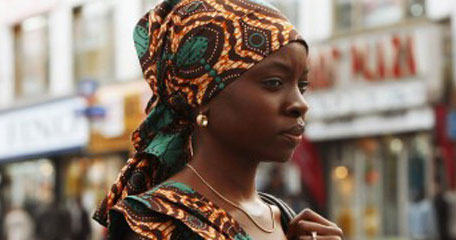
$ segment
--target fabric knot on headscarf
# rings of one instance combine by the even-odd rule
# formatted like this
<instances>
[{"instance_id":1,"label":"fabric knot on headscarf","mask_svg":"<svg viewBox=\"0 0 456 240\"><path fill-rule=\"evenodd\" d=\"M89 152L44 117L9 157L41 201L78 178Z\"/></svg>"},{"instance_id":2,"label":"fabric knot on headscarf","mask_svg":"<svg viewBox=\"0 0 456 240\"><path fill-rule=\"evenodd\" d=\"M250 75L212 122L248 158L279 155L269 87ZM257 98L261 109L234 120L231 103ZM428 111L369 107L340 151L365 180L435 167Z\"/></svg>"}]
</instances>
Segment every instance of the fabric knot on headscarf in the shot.
<instances>
[{"instance_id":1,"label":"fabric knot on headscarf","mask_svg":"<svg viewBox=\"0 0 456 240\"><path fill-rule=\"evenodd\" d=\"M153 94L146 108L147 117L133 134L132 139L136 151L133 157L128 160L108 194L94 215L94 219L106 226L108 210L119 201L129 195L142 193L167 179L182 169L190 159L190 144L194 120L193 112L197 108L206 104L233 81L237 79L246 71L269 55L288 43L297 41L306 44L286 18L270 4L257 0L165 0L142 18L138 23L134 31L134 42L145 80L151 87Z\"/></svg>"}]
</instances>

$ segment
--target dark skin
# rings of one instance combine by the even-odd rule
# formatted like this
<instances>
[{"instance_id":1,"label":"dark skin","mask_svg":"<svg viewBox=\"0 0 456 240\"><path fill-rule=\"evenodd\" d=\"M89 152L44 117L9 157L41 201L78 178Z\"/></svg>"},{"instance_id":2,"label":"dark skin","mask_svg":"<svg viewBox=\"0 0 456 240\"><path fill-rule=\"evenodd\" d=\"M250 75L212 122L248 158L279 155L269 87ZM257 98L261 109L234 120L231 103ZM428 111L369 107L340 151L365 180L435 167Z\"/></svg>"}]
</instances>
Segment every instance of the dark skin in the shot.
<instances>
[{"instance_id":1,"label":"dark skin","mask_svg":"<svg viewBox=\"0 0 456 240\"><path fill-rule=\"evenodd\" d=\"M307 75L308 71L306 47L299 43L291 43L272 54L253 67L225 89L207 105L198 109L208 117L209 125L204 128L196 126L194 139L195 145L193 158L191 164L218 192L247 211L262 227L271 228L272 224L269 208L261 200L257 194L255 186L255 179L258 166L261 162L285 162L289 160L298 144L299 137L295 136L290 139L288 130L298 125L302 124L309 107L303 96L308 84ZM253 239L274 240L297 239L301 240L312 239L310 233L315 230L318 234L318 240L337 240L342 239L343 233L336 225L312 211L307 209L298 214L296 218L290 223L287 236L280 225L280 212L277 207L273 207L274 217L277 225L274 233L266 233L262 231L243 213L220 198L213 192L188 168L181 171L170 179L187 184L229 213ZM132 234L130 239L140 239Z\"/></svg>"}]
</instances>

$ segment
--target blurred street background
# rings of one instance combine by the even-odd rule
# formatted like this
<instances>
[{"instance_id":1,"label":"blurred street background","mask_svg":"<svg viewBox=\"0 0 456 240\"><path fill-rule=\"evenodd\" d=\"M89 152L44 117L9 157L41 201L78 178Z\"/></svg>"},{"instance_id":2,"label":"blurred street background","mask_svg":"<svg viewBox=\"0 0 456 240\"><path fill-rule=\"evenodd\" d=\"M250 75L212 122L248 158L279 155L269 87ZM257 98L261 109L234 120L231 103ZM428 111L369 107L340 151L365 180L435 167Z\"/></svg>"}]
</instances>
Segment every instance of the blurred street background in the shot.
<instances>
[{"instance_id":1,"label":"blurred street background","mask_svg":"<svg viewBox=\"0 0 456 240\"><path fill-rule=\"evenodd\" d=\"M456 0L271 0L298 28L310 45L311 88L305 95L311 107L307 120L306 137L290 163L279 165L264 164L259 171L258 188L283 198L297 211L310 207L338 224L344 230L347 240L382 239L456 239L456 60ZM130 135L145 116L143 111L151 93L141 74L132 39L134 24L159 1L151 0L0 0L0 239L15 240L105 239L106 231L89 218L110 187L131 152Z\"/></svg>"}]
</instances>

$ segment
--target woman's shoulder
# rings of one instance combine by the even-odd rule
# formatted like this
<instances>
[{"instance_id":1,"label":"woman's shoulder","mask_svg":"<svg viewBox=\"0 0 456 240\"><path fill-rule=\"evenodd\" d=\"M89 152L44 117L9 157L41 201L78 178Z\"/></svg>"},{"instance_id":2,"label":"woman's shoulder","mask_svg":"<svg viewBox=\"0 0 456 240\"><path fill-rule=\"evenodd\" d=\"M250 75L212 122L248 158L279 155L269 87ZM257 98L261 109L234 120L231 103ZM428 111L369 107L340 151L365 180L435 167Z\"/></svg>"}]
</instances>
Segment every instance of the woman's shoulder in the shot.
<instances>
[{"instance_id":1,"label":"woman's shoulder","mask_svg":"<svg viewBox=\"0 0 456 240\"><path fill-rule=\"evenodd\" d=\"M204 235L207 229L204 217L198 214L196 207L192 206L200 201L199 196L196 192L186 185L178 182L168 181L158 185L146 192L139 195L126 196L123 200L118 202L110 211L109 216L110 220L109 229L110 235L114 235L118 234L120 229L125 232L125 225L135 233L142 237L149 236L147 239L169 239L165 237L173 235L173 239L203 239L198 235ZM163 238L155 238L157 234ZM196 225L199 229L193 229Z\"/></svg>"},{"instance_id":2,"label":"woman's shoulder","mask_svg":"<svg viewBox=\"0 0 456 240\"><path fill-rule=\"evenodd\" d=\"M186 186L176 183L167 182L159 185L142 194L127 196L123 200L118 202L109 212L109 224L108 228L110 239L172 239L202 239L190 229L181 221L174 217L172 213L178 213L184 216L187 215L179 205L170 200L181 197L189 191Z\"/></svg>"},{"instance_id":3,"label":"woman's shoulder","mask_svg":"<svg viewBox=\"0 0 456 240\"><path fill-rule=\"evenodd\" d=\"M193 190L183 184L176 182L164 182L141 194L137 195L129 195L112 207L110 214L120 213L125 216L135 218L142 221L150 221L163 218L167 216L170 217L173 212L179 211L182 207L181 199L193 193Z\"/></svg>"},{"instance_id":4,"label":"woman's shoulder","mask_svg":"<svg viewBox=\"0 0 456 240\"><path fill-rule=\"evenodd\" d=\"M167 181L158 185L143 193L138 195L131 195L126 197L121 201L118 202L112 209L112 211L122 213L129 216L132 215L146 221L158 215L173 217L177 213L189 209L188 202L196 202L199 200L195 193L196 192L186 185L178 182Z\"/></svg>"},{"instance_id":5,"label":"woman's shoulder","mask_svg":"<svg viewBox=\"0 0 456 240\"><path fill-rule=\"evenodd\" d=\"M110 221L108 229L109 239L112 240L143 240L147 239L160 240L170 239L181 240L203 240L200 236L192 231L180 222L168 216L163 215L156 212L150 211L146 214L138 212L120 212L118 207L117 210L113 210L110 214Z\"/></svg>"},{"instance_id":6,"label":"woman's shoulder","mask_svg":"<svg viewBox=\"0 0 456 240\"><path fill-rule=\"evenodd\" d=\"M142 221L151 221L157 219L161 219L165 217L172 217L173 213L182 210L182 206L181 199L191 194L193 190L182 184L175 182L164 182L141 194L137 195L130 195L126 197L121 201L114 205L110 212L112 214L120 213L127 217L135 218Z\"/></svg>"}]
</instances>

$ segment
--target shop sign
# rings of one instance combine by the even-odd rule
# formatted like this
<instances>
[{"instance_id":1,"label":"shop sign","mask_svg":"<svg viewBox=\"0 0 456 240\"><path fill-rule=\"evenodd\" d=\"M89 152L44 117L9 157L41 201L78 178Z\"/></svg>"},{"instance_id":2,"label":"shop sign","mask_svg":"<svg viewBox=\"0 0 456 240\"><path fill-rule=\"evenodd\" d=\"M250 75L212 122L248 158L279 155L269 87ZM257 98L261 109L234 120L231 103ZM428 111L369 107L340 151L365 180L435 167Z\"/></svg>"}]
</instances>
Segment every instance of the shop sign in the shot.
<instances>
[{"instance_id":1,"label":"shop sign","mask_svg":"<svg viewBox=\"0 0 456 240\"><path fill-rule=\"evenodd\" d=\"M306 136L313 141L321 141L331 139L341 139L349 137L352 138L367 136L401 133L415 131L419 131L432 130L435 125L434 111L429 107L424 107L422 108L406 110L399 112L387 114L375 114L362 116L352 119L338 119L331 121L316 121L310 122L306 128Z\"/></svg>"},{"instance_id":2,"label":"shop sign","mask_svg":"<svg viewBox=\"0 0 456 240\"><path fill-rule=\"evenodd\" d=\"M309 75L312 90L327 90L344 87L355 88L362 85L387 82L395 82L413 79L426 82L428 91L431 95L439 94L442 86L442 81L441 31L439 27L429 24L425 25L391 30L384 32L357 35L330 41L312 47L309 56L309 60L311 71Z\"/></svg>"},{"instance_id":3,"label":"shop sign","mask_svg":"<svg viewBox=\"0 0 456 240\"><path fill-rule=\"evenodd\" d=\"M427 103L427 92L425 83L421 81L403 81L401 82L392 82L385 84L368 85L355 88L341 88L330 91L319 91L305 96L307 101L311 107L307 117L311 121L363 115L373 113L398 110L422 106Z\"/></svg>"},{"instance_id":4,"label":"shop sign","mask_svg":"<svg viewBox=\"0 0 456 240\"><path fill-rule=\"evenodd\" d=\"M313 48L310 53L311 74L309 78L314 88L304 95L310 106L310 110L307 116L308 123L307 134L313 140L325 140L335 138L352 137L422 130L429 129L435 125L433 111L427 107L441 98L443 90L443 81L441 47L441 28L431 24L419 25L377 33L363 34L327 42Z\"/></svg>"},{"instance_id":5,"label":"shop sign","mask_svg":"<svg viewBox=\"0 0 456 240\"><path fill-rule=\"evenodd\" d=\"M89 140L89 124L87 118L82 114L86 106L86 102L83 98L76 97L61 99L25 108L9 110L2 113L0 111L0 160L9 160L19 158L32 158L35 156L44 155L83 147L87 145Z\"/></svg>"}]
</instances>

